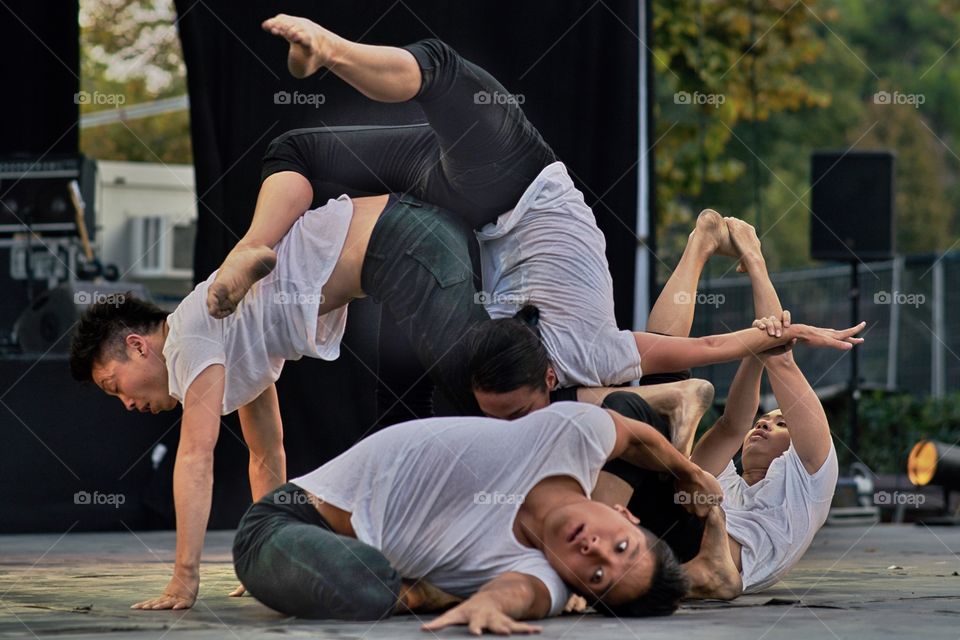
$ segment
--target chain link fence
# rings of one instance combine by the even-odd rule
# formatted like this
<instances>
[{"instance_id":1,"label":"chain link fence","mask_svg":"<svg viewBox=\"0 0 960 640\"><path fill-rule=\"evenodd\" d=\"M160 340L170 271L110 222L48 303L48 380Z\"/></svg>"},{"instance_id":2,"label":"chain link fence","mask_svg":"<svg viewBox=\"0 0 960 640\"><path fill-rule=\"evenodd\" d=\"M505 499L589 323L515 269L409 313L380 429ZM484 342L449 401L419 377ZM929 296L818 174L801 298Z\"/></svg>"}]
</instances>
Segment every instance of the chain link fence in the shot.
<instances>
[{"instance_id":1,"label":"chain link fence","mask_svg":"<svg viewBox=\"0 0 960 640\"><path fill-rule=\"evenodd\" d=\"M943 254L904 256L891 261L858 264L860 320L866 320L865 344L858 348L861 387L936 396L960 390L960 251ZM770 275L784 307L789 309L795 322L833 328L851 327L851 267L847 264L775 273ZM701 280L692 335L698 336L729 332L748 327L754 318L752 291L747 275L731 273L722 277ZM850 378L851 352L799 347L795 352L798 363L820 395L831 396L846 389ZM715 385L718 398L725 398L739 363L729 363L696 369L695 375L711 380Z\"/></svg>"}]
</instances>

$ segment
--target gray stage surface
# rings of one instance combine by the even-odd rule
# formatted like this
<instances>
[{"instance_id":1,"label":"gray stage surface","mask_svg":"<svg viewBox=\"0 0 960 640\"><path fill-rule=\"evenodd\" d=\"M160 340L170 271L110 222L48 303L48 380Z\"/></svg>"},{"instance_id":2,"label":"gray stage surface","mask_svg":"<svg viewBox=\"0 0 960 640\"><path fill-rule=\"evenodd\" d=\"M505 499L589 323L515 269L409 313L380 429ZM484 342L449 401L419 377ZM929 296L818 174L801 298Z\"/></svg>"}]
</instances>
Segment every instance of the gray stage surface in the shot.
<instances>
[{"instance_id":1,"label":"gray stage surface","mask_svg":"<svg viewBox=\"0 0 960 640\"><path fill-rule=\"evenodd\" d=\"M567 616L545 622L542 638L644 639L730 638L735 640L833 638L960 638L960 528L879 525L871 527L824 527L808 553L783 583L762 594L742 597L732 604L704 603L684 607L672 618L614 620L595 615ZM308 622L281 617L249 597L227 598L236 583L230 560L231 532L211 532L207 538L200 599L192 611L140 612L127 608L135 599L158 595L168 579L174 548L173 532L130 533L0 536L0 636L17 637L148 639L284 637L418 639L435 637L419 630L419 622L409 615L377 623ZM463 627L441 631L436 637L467 637Z\"/></svg>"}]
</instances>

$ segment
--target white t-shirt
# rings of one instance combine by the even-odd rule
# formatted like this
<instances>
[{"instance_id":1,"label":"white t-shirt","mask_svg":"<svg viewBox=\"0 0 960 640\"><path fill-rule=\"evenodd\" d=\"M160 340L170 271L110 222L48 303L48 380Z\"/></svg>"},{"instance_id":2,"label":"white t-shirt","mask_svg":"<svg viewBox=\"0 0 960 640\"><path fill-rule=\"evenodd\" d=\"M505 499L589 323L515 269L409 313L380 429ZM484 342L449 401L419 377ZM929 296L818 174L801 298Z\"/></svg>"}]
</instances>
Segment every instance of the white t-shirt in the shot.
<instances>
[{"instance_id":1,"label":"white t-shirt","mask_svg":"<svg viewBox=\"0 0 960 640\"><path fill-rule=\"evenodd\" d=\"M367 438L313 472L291 481L332 505L351 513L351 523L359 540L379 549L403 578L422 578L444 591L465 598L504 572L522 572L540 579L551 592L551 616L560 613L571 592L540 551L520 545L513 533L513 525L524 496L543 478L561 475L575 478L589 497L616 439L615 425L607 412L595 406L577 403L556 403L515 421L478 417L449 417L418 420L389 427Z\"/></svg>"},{"instance_id":2,"label":"white t-shirt","mask_svg":"<svg viewBox=\"0 0 960 640\"><path fill-rule=\"evenodd\" d=\"M741 557L743 589L745 593L762 591L778 582L800 559L827 518L838 478L838 461L832 442L830 452L820 469L812 475L806 471L792 444L785 453L773 460L764 478L750 487L738 473L732 461L718 477L724 493L722 507L726 515L727 533L742 545Z\"/></svg>"},{"instance_id":3,"label":"white t-shirt","mask_svg":"<svg viewBox=\"0 0 960 640\"><path fill-rule=\"evenodd\" d=\"M618 329L614 314L612 280L605 254L605 240L590 209L568 175L563 163L555 162L544 169L527 189L515 207L476 233L481 245L482 275L487 310L494 319L512 316L524 304L534 304L541 310L540 327L542 338L556 371L560 387L578 386L595 387L614 385L638 379L641 375L640 358L632 332Z\"/></svg>"},{"instance_id":4,"label":"white t-shirt","mask_svg":"<svg viewBox=\"0 0 960 640\"><path fill-rule=\"evenodd\" d=\"M285 360L297 360L304 356L333 360L339 357L339 348L346 324L347 310L345 305L318 318L323 288L339 259L353 213L353 202L345 195L303 215L276 247L277 265L271 274L254 284L232 315L220 320L210 317L206 305L207 291L217 272L196 287L168 317L169 331L163 350L168 372L169 394L182 403L192 382L205 369L214 364L223 364L226 371L222 415L226 415L257 398L267 387L278 379Z\"/></svg>"}]
</instances>

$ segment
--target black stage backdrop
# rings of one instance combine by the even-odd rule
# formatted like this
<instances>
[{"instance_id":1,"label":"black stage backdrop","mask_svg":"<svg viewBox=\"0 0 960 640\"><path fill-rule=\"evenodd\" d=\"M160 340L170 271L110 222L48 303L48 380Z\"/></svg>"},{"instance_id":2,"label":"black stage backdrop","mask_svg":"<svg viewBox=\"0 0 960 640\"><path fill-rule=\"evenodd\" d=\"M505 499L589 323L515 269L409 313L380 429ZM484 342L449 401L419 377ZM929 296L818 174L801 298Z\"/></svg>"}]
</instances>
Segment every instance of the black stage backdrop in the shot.
<instances>
[{"instance_id":1,"label":"black stage backdrop","mask_svg":"<svg viewBox=\"0 0 960 640\"><path fill-rule=\"evenodd\" d=\"M522 96L525 112L569 168L606 234L620 326L631 326L633 306L637 177L639 3L634 0L545 2L529 0L467 0L406 3L402 0L238 3L227 0L176 0L180 33L187 65L197 189L200 198L195 267L198 280L214 270L249 224L259 185L260 158L270 140L288 129L307 126L390 123L424 121L414 105L383 105L368 101L331 74L298 81L286 74L286 43L261 31L261 21L279 12L306 16L349 38L370 43L403 44L427 37L441 37L466 57L489 69L515 95ZM376 380L378 343L404 362L412 357L407 347L394 344L388 320L371 301L352 304L341 359L331 363L307 360L287 364L279 385L290 477L300 474L329 459L372 430L378 420L373 395ZM240 455L235 460L236 504L221 507L221 513L238 512L249 497L244 483L246 460ZM277 92L323 95L311 104L281 104ZM391 381L391 388L404 402L403 391L423 372L412 366L403 384Z\"/></svg>"},{"instance_id":2,"label":"black stage backdrop","mask_svg":"<svg viewBox=\"0 0 960 640\"><path fill-rule=\"evenodd\" d=\"M15 0L0 3L0 65L4 84L3 99L0 103L0 154L22 153L37 155L53 153L75 153L78 148L79 133L78 120L79 108L74 96L80 91L79 68L79 47L78 0Z\"/></svg>"}]
</instances>

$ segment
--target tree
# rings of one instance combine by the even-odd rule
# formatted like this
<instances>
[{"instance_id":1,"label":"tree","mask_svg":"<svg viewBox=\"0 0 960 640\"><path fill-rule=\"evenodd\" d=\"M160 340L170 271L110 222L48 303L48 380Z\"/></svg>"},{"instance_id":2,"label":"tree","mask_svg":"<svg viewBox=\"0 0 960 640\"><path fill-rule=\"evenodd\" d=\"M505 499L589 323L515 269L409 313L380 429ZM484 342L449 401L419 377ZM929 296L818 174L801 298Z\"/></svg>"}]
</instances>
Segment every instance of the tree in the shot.
<instances>
[{"instance_id":1,"label":"tree","mask_svg":"<svg viewBox=\"0 0 960 640\"><path fill-rule=\"evenodd\" d=\"M187 94L186 73L175 22L176 14L171 0L83 0L80 7L81 43L81 114ZM81 133L81 151L97 159L192 163L188 113L184 111L159 115L143 119L84 129Z\"/></svg>"}]
</instances>

